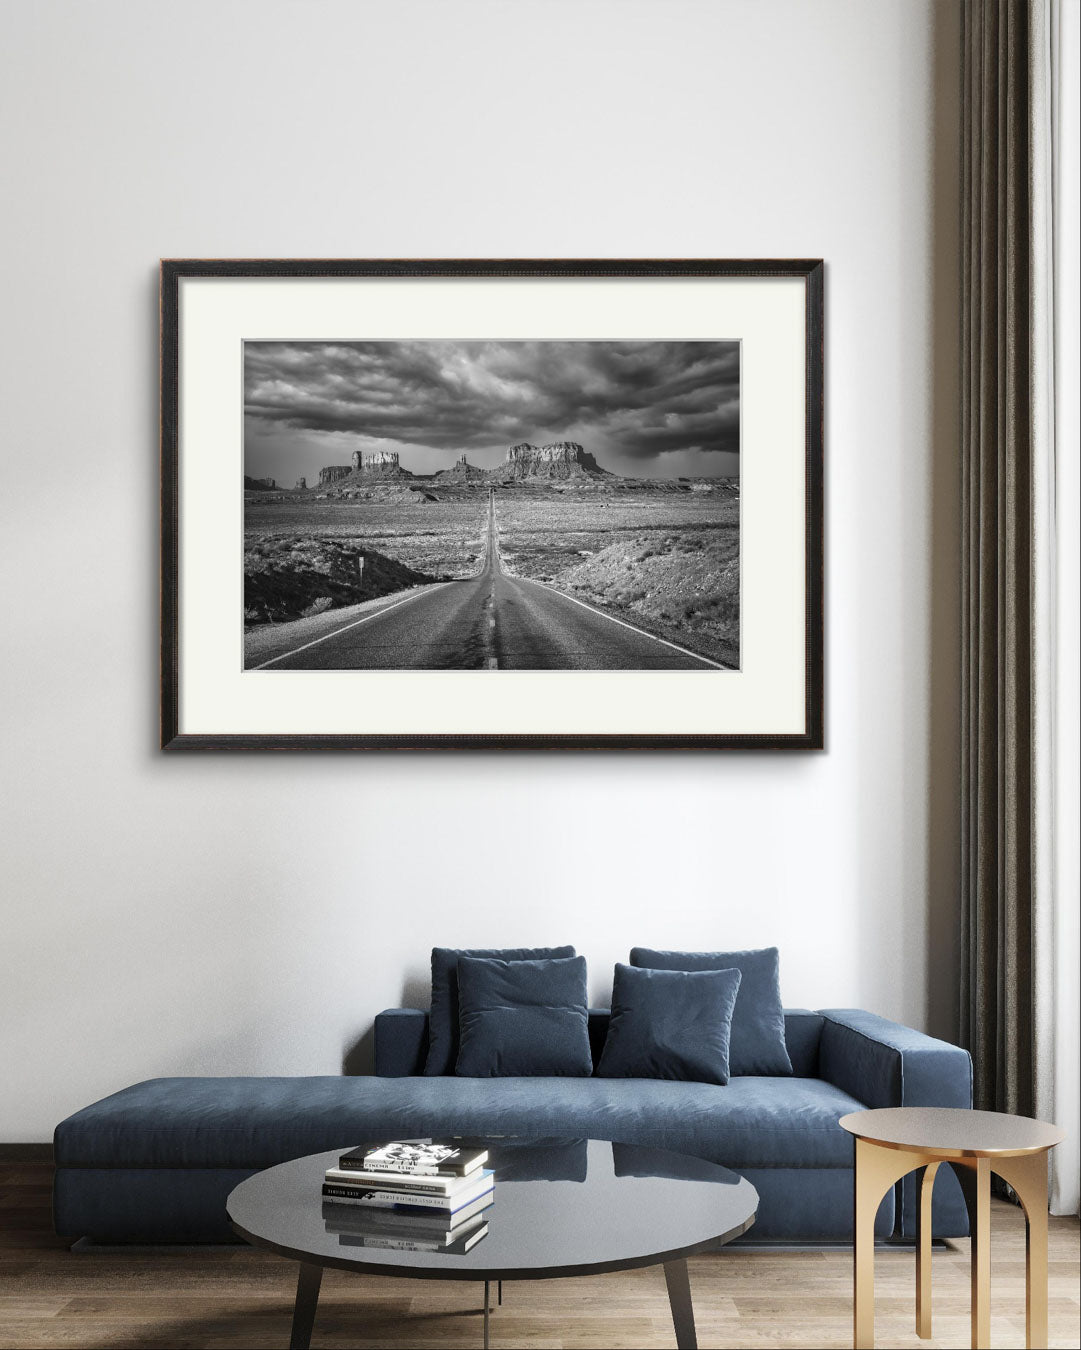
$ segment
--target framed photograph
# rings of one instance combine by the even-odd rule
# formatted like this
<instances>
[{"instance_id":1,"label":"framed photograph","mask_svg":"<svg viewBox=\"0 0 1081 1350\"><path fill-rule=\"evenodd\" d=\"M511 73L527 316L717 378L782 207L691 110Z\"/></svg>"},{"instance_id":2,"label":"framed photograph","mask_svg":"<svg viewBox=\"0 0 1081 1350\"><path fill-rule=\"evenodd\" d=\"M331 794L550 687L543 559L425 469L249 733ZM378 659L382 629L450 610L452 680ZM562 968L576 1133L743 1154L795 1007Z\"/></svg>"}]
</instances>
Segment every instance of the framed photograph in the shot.
<instances>
[{"instance_id":1,"label":"framed photograph","mask_svg":"<svg viewBox=\"0 0 1081 1350\"><path fill-rule=\"evenodd\" d=\"M823 263L818 260L331 260L169 260L161 263L162 745L167 750L466 748L821 748L823 744Z\"/></svg>"}]
</instances>

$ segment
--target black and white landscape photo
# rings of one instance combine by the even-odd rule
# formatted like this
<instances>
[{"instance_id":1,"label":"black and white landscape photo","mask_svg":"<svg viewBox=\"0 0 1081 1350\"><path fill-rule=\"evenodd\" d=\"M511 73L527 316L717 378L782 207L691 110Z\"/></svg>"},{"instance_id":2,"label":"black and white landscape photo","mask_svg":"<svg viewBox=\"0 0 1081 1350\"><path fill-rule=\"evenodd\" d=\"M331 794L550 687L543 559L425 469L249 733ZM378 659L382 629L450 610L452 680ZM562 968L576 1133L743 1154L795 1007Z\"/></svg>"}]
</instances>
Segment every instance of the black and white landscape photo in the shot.
<instances>
[{"instance_id":1,"label":"black and white landscape photo","mask_svg":"<svg viewBox=\"0 0 1081 1350\"><path fill-rule=\"evenodd\" d=\"M244 663L247 670L732 670L740 666L740 343L736 341L247 341L244 350Z\"/></svg>"}]
</instances>

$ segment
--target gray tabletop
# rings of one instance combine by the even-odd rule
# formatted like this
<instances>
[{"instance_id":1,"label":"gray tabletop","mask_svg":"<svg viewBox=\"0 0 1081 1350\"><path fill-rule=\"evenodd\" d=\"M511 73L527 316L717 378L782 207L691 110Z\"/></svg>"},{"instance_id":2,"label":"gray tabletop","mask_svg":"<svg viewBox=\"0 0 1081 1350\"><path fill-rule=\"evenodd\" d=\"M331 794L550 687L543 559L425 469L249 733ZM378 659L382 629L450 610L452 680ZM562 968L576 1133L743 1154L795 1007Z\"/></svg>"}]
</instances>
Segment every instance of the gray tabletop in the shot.
<instances>
[{"instance_id":1,"label":"gray tabletop","mask_svg":"<svg viewBox=\"0 0 1081 1350\"><path fill-rule=\"evenodd\" d=\"M657 1264L734 1239L752 1226L758 1203L757 1192L746 1179L718 1165L684 1155L593 1140L530 1140L502 1138L482 1141L495 1174L494 1204L486 1211L488 1234L465 1254L392 1250L363 1245L365 1213L361 1208L338 1206L332 1218L320 1199L323 1175L343 1150L301 1158L258 1173L233 1189L226 1206L235 1231L254 1243L303 1262L388 1275L469 1280L558 1277Z\"/></svg>"},{"instance_id":2,"label":"gray tabletop","mask_svg":"<svg viewBox=\"0 0 1081 1350\"><path fill-rule=\"evenodd\" d=\"M902 1107L861 1111L842 1116L838 1124L857 1137L886 1147L934 1153L944 1157L1016 1156L1048 1149L1062 1141L1066 1135L1058 1127L1034 1119L1001 1113L951 1108Z\"/></svg>"}]
</instances>

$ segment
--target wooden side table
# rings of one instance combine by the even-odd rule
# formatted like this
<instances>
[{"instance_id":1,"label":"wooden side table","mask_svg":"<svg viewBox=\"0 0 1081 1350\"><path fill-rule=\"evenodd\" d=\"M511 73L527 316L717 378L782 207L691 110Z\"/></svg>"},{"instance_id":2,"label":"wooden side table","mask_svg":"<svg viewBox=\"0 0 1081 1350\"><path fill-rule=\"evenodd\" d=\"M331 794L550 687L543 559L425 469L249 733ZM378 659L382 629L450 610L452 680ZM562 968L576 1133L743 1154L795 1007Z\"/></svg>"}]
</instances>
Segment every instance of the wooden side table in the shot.
<instances>
[{"instance_id":1,"label":"wooden side table","mask_svg":"<svg viewBox=\"0 0 1081 1350\"><path fill-rule=\"evenodd\" d=\"M1056 1126L1023 1117L964 1109L903 1107L855 1112L841 1118L839 1124L855 1137L854 1342L855 1350L872 1350L874 1343L874 1222L878 1207L889 1188L911 1171L922 1168L916 1260L916 1333L922 1338L931 1337L931 1199L935 1174L943 1161L952 1164L961 1185L969 1215L971 1238L971 1344L982 1350L990 1341L990 1173L995 1172L1013 1188L1024 1209L1027 1226L1026 1261L1026 1343L1030 1350L1047 1345L1048 1152L1066 1136Z\"/></svg>"}]
</instances>

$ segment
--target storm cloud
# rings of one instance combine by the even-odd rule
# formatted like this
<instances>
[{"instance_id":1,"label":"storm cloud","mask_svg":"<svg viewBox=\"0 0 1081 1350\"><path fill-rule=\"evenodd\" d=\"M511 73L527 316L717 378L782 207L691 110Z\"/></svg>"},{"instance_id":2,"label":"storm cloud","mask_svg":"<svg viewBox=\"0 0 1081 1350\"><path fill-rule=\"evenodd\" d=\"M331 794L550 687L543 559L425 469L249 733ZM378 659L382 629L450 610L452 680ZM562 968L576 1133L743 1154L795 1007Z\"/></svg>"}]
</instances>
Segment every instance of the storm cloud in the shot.
<instances>
[{"instance_id":1,"label":"storm cloud","mask_svg":"<svg viewBox=\"0 0 1081 1350\"><path fill-rule=\"evenodd\" d=\"M358 448L423 447L431 451L478 451L481 463L517 441L578 440L601 459L624 461L630 472L655 473L665 457L724 455L727 465L739 450L740 349L737 341L692 342L440 341L250 342L245 345L245 405L248 440L272 439L280 444L284 432L300 432L305 442L330 437L338 460L355 439Z\"/></svg>"}]
</instances>

